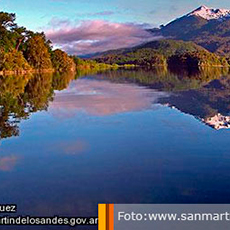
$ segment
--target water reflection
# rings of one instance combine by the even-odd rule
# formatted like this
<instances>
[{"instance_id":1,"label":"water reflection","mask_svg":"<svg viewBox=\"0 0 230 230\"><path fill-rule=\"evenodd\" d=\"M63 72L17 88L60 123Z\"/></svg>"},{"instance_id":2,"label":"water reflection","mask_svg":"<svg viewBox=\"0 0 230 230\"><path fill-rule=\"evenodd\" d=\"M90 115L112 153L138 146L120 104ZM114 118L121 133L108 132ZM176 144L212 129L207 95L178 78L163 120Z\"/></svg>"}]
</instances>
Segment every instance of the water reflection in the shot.
<instances>
[{"instance_id":1,"label":"water reflection","mask_svg":"<svg viewBox=\"0 0 230 230\"><path fill-rule=\"evenodd\" d=\"M230 128L230 103L229 105L230 97L230 76L228 73L228 69L222 68L185 69L172 69L160 68L153 70L142 70L144 69L126 71L126 70L111 72L105 76L103 75L98 77L103 79L108 78L113 82L132 82L165 92L170 92L170 96L164 97L160 96L157 102L170 107L175 108L183 112L191 115L213 128L216 129Z\"/></svg>"},{"instance_id":2,"label":"water reflection","mask_svg":"<svg viewBox=\"0 0 230 230\"><path fill-rule=\"evenodd\" d=\"M19 129L18 125L21 120L29 118L30 114L42 110L47 110L55 95L55 91L61 91L62 94L56 93L55 101L50 105L50 110L55 115L64 118L68 118L81 111L94 115L107 115L150 108L152 104L159 103L170 106L172 108L176 108L185 113L191 114L208 125L216 129L229 128L230 124L229 111L229 99L230 78L228 74L228 69L218 68L192 69L168 69L163 67L149 70L143 69L134 69L113 71L109 71L105 73L96 74L96 79L81 78L76 81L72 82L72 80L90 73L86 72L70 73L41 74L18 76L0 76L0 108L1 112L0 123L0 138L6 138L19 135ZM130 83L143 86L148 88L141 88ZM62 109L64 103L64 111Z\"/></svg>"},{"instance_id":3,"label":"water reflection","mask_svg":"<svg viewBox=\"0 0 230 230\"><path fill-rule=\"evenodd\" d=\"M13 77L0 77L1 138L5 138L0 147L0 191L2 203L17 203L19 208L18 215L97 216L97 203L230 203L229 193L230 187L229 175L230 159L229 134L228 130L216 131L205 125L211 125L218 120L219 124L213 127L217 129L224 127L230 110L229 101L230 78L223 69L193 71L189 70L169 70L164 68L152 70L120 70L94 74L79 78L73 74L42 74ZM6 137L20 135L15 138Z\"/></svg>"},{"instance_id":4,"label":"water reflection","mask_svg":"<svg viewBox=\"0 0 230 230\"><path fill-rule=\"evenodd\" d=\"M1 115L0 120L0 134L1 138L6 138L19 135L19 130L18 125L21 120L28 118L30 114L39 111L43 110L47 110L50 101L52 101L54 96L54 90L58 90L66 88L70 82L75 76L74 73L68 73L61 75L58 73L53 74L49 73L44 74L40 74L19 76L0 76L0 111Z\"/></svg>"},{"instance_id":5,"label":"water reflection","mask_svg":"<svg viewBox=\"0 0 230 230\"><path fill-rule=\"evenodd\" d=\"M100 81L92 79L79 79L76 81L71 83L68 89L56 94L55 101L50 104L49 111L57 117L68 118L75 115L76 113L83 112L87 113L88 115L101 116L109 115L127 112L136 111L142 111L140 110L151 108L153 103L155 103L160 97L164 97L169 94L163 92L159 92L142 87L131 84L112 83L108 81Z\"/></svg>"},{"instance_id":6,"label":"water reflection","mask_svg":"<svg viewBox=\"0 0 230 230\"><path fill-rule=\"evenodd\" d=\"M206 124L216 129L229 128L230 122L229 116L230 108L230 78L223 77L221 78L210 82L201 88L196 90L189 90L175 93L166 99L162 97L159 102L167 105L173 108L176 108L185 113L190 114L197 118Z\"/></svg>"},{"instance_id":7,"label":"water reflection","mask_svg":"<svg viewBox=\"0 0 230 230\"><path fill-rule=\"evenodd\" d=\"M214 68L188 69L183 68L179 69L169 69L165 67L160 67L153 69L133 69L127 70L123 69L116 71L112 71L105 74L105 75L101 74L99 78L105 79L109 79L114 82L130 82L149 87L163 91L168 91L172 92L193 89L198 89L202 87L212 80L221 78L223 76L228 76L228 68Z\"/></svg>"},{"instance_id":8,"label":"water reflection","mask_svg":"<svg viewBox=\"0 0 230 230\"><path fill-rule=\"evenodd\" d=\"M16 165L18 161L18 157L13 155L11 156L0 157L0 171L9 172L13 170Z\"/></svg>"}]
</instances>

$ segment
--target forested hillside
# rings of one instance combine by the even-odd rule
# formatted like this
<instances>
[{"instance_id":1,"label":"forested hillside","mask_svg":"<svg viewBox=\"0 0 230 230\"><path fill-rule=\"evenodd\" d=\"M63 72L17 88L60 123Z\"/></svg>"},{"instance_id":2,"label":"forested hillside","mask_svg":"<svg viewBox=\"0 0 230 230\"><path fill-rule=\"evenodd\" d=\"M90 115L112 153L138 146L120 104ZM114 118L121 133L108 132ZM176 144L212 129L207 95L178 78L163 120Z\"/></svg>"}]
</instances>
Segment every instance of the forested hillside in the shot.
<instances>
[{"instance_id":1,"label":"forested hillside","mask_svg":"<svg viewBox=\"0 0 230 230\"><path fill-rule=\"evenodd\" d=\"M11 13L0 12L0 73L2 74L21 73L25 73L33 71L46 72L57 71L62 72L71 71L75 71L76 67L80 70L85 69L101 70L106 69L113 68L117 67L104 64L98 63L94 61L83 60L74 56L70 56L65 52L59 49L53 50L51 41L47 39L44 33L36 33L32 31L28 30L24 27L20 27L16 22L16 15Z\"/></svg>"},{"instance_id":2,"label":"forested hillside","mask_svg":"<svg viewBox=\"0 0 230 230\"><path fill-rule=\"evenodd\" d=\"M213 52L219 55L230 57L230 18L228 15L224 17L220 18L215 18L211 19L202 15L206 12L212 11L215 17L215 11L217 16L222 11L219 9L213 9L202 6L197 9L191 13L174 20L166 25L162 25L160 29L155 29L149 30L154 34L159 36L164 36L165 38L178 39L186 41L192 41L201 46L205 48L211 52Z\"/></svg>"},{"instance_id":3,"label":"forested hillside","mask_svg":"<svg viewBox=\"0 0 230 230\"><path fill-rule=\"evenodd\" d=\"M171 65L198 66L228 66L228 63L226 59L210 52L192 42L188 42L172 40L168 40L164 40L154 41L135 47L131 49L124 49L115 51L107 52L96 58L97 62L102 62L110 64L127 65L148 66Z\"/></svg>"}]
</instances>

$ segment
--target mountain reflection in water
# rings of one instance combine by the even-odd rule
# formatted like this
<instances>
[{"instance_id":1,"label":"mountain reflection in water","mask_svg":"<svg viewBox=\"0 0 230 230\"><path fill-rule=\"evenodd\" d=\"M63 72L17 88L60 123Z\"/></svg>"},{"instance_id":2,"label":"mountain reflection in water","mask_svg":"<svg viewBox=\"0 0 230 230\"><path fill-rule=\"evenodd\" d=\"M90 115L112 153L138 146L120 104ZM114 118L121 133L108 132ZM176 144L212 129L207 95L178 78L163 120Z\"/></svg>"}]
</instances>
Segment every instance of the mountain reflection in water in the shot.
<instances>
[{"instance_id":1,"label":"mountain reflection in water","mask_svg":"<svg viewBox=\"0 0 230 230\"><path fill-rule=\"evenodd\" d=\"M190 70L186 69L173 69L169 70L165 68L159 68L154 70L142 70L144 69L125 71L116 71L106 75L106 78L116 82L130 82L168 93L169 96L165 97L159 97L158 103L172 108L191 115L213 128L215 129L230 128L230 118L229 114L230 110L230 76L227 69L217 68L193 69Z\"/></svg>"},{"instance_id":2,"label":"mountain reflection in water","mask_svg":"<svg viewBox=\"0 0 230 230\"><path fill-rule=\"evenodd\" d=\"M190 70L178 69L157 68L152 70L136 69L112 71L90 75L86 78L80 78L74 81L78 77L71 73L42 74L18 76L0 76L0 104L1 108L0 127L0 134L1 138L6 138L19 135L19 129L18 125L21 120L29 118L30 114L38 111L50 109L54 113L59 116L70 116L71 112L84 111L96 115L109 115L109 114L140 110L144 108L150 108L152 104L159 103L192 115L208 125L216 129L229 128L230 124L230 120L229 116L230 106L229 102L230 76L228 70L219 68L208 68L199 70L195 69ZM64 111L61 108L61 103L65 103ZM57 91L61 91L60 95Z\"/></svg>"},{"instance_id":3,"label":"mountain reflection in water","mask_svg":"<svg viewBox=\"0 0 230 230\"><path fill-rule=\"evenodd\" d=\"M2 203L14 203L18 205L18 215L51 216L97 216L97 203L230 203L229 193L230 187L229 175L230 159L229 130L223 129L229 127L230 78L226 69L188 70L170 70L162 68L152 70L136 69L122 69L100 73L74 74L42 74L23 76L0 76L0 132L1 136L0 155L0 191ZM35 228L26 226L26 230ZM47 226L45 229L54 229Z\"/></svg>"}]
</instances>

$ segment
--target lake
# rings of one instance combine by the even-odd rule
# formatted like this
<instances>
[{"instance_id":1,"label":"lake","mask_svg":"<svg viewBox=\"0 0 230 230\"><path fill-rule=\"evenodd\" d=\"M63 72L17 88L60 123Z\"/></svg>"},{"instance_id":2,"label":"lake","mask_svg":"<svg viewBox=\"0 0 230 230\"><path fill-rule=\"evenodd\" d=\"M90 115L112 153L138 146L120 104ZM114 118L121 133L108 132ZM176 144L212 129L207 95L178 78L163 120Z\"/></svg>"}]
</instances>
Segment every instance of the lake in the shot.
<instances>
[{"instance_id":1,"label":"lake","mask_svg":"<svg viewBox=\"0 0 230 230\"><path fill-rule=\"evenodd\" d=\"M41 216L97 216L97 203L230 203L230 129L230 77L224 70L184 71L162 69L150 70L120 70L94 74L89 74L77 77L72 74L50 74L27 76L16 76L0 77L0 105L1 110L0 129L1 135L0 158L0 185L1 203L18 204L18 214Z\"/></svg>"}]
</instances>

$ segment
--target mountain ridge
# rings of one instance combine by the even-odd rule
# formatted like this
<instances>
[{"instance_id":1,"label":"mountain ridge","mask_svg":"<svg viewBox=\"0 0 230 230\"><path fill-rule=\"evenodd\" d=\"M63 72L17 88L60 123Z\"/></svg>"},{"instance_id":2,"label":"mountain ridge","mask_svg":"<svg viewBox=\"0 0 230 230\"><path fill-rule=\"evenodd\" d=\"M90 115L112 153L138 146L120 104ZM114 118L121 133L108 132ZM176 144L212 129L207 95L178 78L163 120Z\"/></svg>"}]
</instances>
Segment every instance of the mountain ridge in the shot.
<instances>
[{"instance_id":1,"label":"mountain ridge","mask_svg":"<svg viewBox=\"0 0 230 230\"><path fill-rule=\"evenodd\" d=\"M160 35L166 38L175 39L175 40L192 41L208 50L208 51L213 52L219 55L230 57L230 10L223 10L219 9L209 8L205 6L201 6L195 10L180 17L174 20L163 26L159 30L155 28L149 31L158 36ZM211 19L207 19L200 14L201 10L203 13L202 9L206 9L208 13L213 12L215 16L212 15ZM226 13L229 12L229 15Z\"/></svg>"},{"instance_id":2,"label":"mountain ridge","mask_svg":"<svg viewBox=\"0 0 230 230\"><path fill-rule=\"evenodd\" d=\"M113 50L102 53L98 56L93 58L98 62L109 64L140 66L150 67L157 66L168 66L166 65L175 66L193 67L197 68L200 66L216 66L221 67L229 65L226 59L208 51L202 47L195 44L196 43L176 40L163 39L161 40L157 40L150 42L131 48L117 50Z\"/></svg>"},{"instance_id":3,"label":"mountain ridge","mask_svg":"<svg viewBox=\"0 0 230 230\"><path fill-rule=\"evenodd\" d=\"M203 5L194 10L190 13L189 13L185 16L191 16L193 15L201 17L207 20L223 19L229 17L230 17L230 10L226 9L212 8L207 7L206 5Z\"/></svg>"},{"instance_id":4,"label":"mountain ridge","mask_svg":"<svg viewBox=\"0 0 230 230\"><path fill-rule=\"evenodd\" d=\"M163 40L174 40L179 41L192 42L199 46L200 46L207 50L220 56L226 56L230 61L230 10L224 9L209 8L209 7L202 5L196 9L179 17L165 25L163 25L159 28L147 29L147 31L153 34L153 36L159 37L159 36L163 38ZM86 58L93 58L98 57L109 54L115 54L119 53L132 52L134 49L143 47L146 48L145 45L152 42L148 42L134 47L130 47L114 50L108 50L108 51L91 54L86 56Z\"/></svg>"}]
</instances>

